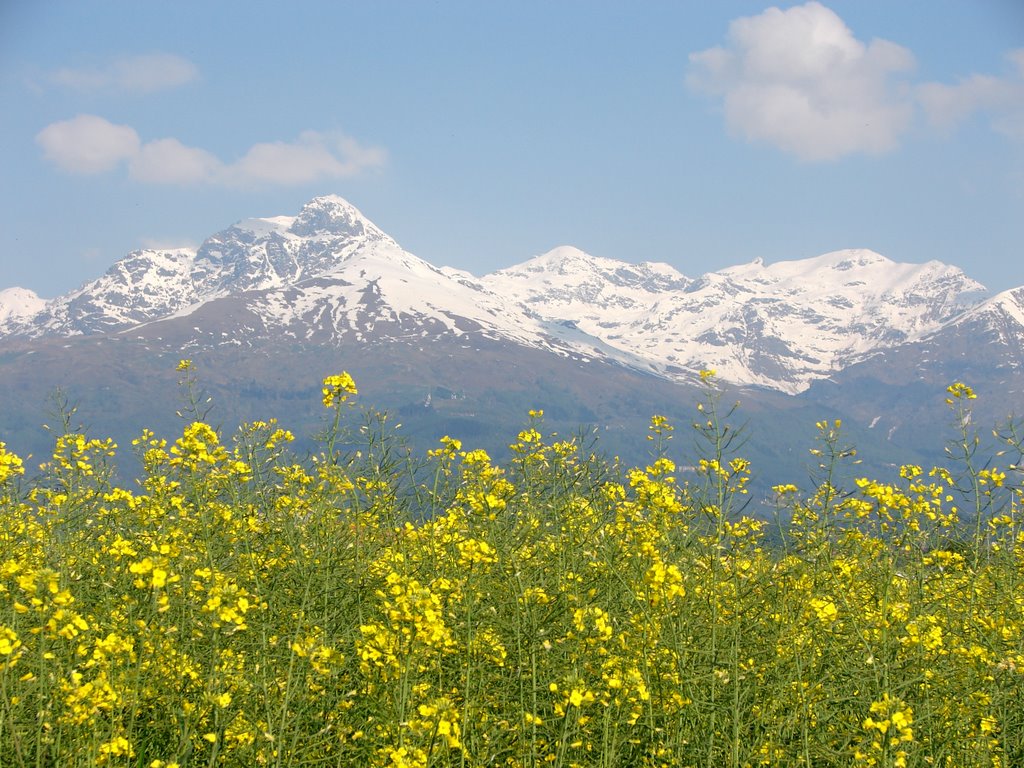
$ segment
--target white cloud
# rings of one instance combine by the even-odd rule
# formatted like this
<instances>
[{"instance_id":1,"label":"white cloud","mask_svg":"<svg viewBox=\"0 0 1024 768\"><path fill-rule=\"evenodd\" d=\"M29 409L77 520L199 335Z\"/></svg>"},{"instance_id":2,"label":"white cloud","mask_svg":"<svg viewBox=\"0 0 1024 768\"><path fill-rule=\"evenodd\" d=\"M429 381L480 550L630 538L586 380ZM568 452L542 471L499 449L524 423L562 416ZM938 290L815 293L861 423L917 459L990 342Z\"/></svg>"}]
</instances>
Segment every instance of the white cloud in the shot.
<instances>
[{"instance_id":1,"label":"white cloud","mask_svg":"<svg viewBox=\"0 0 1024 768\"><path fill-rule=\"evenodd\" d=\"M917 90L918 97L930 120L936 127L946 131L950 130L974 112L999 104L1010 94L1010 84L995 77L980 75L974 75L953 85L934 82L921 85Z\"/></svg>"},{"instance_id":2,"label":"white cloud","mask_svg":"<svg viewBox=\"0 0 1024 768\"><path fill-rule=\"evenodd\" d=\"M235 186L258 184L295 185L321 180L351 177L386 163L388 153L382 148L365 146L345 134L304 131L295 142L261 143L254 145L236 162L227 164L208 151L186 145L174 138L164 138L142 143L134 128L116 125L96 115L81 115L73 119L51 124L37 134L36 141L44 148L44 157L62 170L73 173L94 174L111 171L126 162L131 178L144 183L159 184L208 184Z\"/></svg>"},{"instance_id":3,"label":"white cloud","mask_svg":"<svg viewBox=\"0 0 1024 768\"><path fill-rule=\"evenodd\" d=\"M977 113L989 115L994 129L1011 137L1024 139L1024 49L1017 49L1006 55L1015 70L1005 77L975 74L961 80L955 85L932 82L917 87L917 96L931 124L944 132L950 132L971 115Z\"/></svg>"},{"instance_id":4,"label":"white cloud","mask_svg":"<svg viewBox=\"0 0 1024 768\"><path fill-rule=\"evenodd\" d=\"M383 165L387 156L383 149L363 146L350 137L340 134L326 134L313 131L304 131L295 143L277 142L256 144L238 161L226 169L226 178L236 183L269 183L287 185L307 183L318 179L341 178L354 176L365 170Z\"/></svg>"},{"instance_id":5,"label":"white cloud","mask_svg":"<svg viewBox=\"0 0 1024 768\"><path fill-rule=\"evenodd\" d=\"M184 184L206 182L213 180L221 173L222 164L215 156L205 150L186 146L176 139L168 138L155 140L142 146L139 152L130 159L129 170L131 177L141 182L160 184Z\"/></svg>"},{"instance_id":6,"label":"white cloud","mask_svg":"<svg viewBox=\"0 0 1024 768\"><path fill-rule=\"evenodd\" d=\"M121 57L100 68L63 68L53 73L50 78L53 83L82 91L101 90L107 89L133 93L147 93L178 87L198 78L199 70L192 62L179 56L163 53Z\"/></svg>"},{"instance_id":7,"label":"white cloud","mask_svg":"<svg viewBox=\"0 0 1024 768\"><path fill-rule=\"evenodd\" d=\"M722 97L727 128L734 134L756 142L766 142L808 161L832 160L853 153L881 153L894 148L913 117L913 102L897 76L912 69L915 61L910 51L892 42L878 39L865 43L857 39L838 15L818 2L811 2L784 11L773 7L759 15L734 20L729 27L727 45L691 54L690 86Z\"/></svg>"},{"instance_id":8,"label":"white cloud","mask_svg":"<svg viewBox=\"0 0 1024 768\"><path fill-rule=\"evenodd\" d=\"M131 126L117 125L95 115L79 115L69 120L52 123L37 134L36 141L43 149L45 158L62 170L76 174L94 174L112 170L125 160L138 155L140 148L140 138Z\"/></svg>"}]
</instances>

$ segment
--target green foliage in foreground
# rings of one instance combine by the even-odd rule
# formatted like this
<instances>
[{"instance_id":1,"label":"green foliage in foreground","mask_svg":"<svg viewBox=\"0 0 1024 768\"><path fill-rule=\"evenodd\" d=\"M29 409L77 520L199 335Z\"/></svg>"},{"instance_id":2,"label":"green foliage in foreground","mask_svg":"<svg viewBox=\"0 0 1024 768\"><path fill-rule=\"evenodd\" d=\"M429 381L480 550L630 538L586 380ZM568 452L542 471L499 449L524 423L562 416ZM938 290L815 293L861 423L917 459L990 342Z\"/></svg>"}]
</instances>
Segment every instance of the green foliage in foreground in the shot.
<instances>
[{"instance_id":1,"label":"green foliage in foreground","mask_svg":"<svg viewBox=\"0 0 1024 768\"><path fill-rule=\"evenodd\" d=\"M323 382L328 421L320 454L300 463L286 452L291 435L274 423L246 424L228 441L198 419L171 445L146 432L134 444L145 473L134 490L113 484L113 444L74 433L61 435L39 478L26 480L20 459L0 447L0 765L5 766L670 766L1010 766L1024 764L1024 538L1020 525L1021 440L1014 429L1001 433L1007 452L983 464L969 426L969 388L954 384L948 399L960 428L946 470L904 466L895 485L862 480L846 491L832 485L840 464L854 460L835 424L820 423L820 477L816 488L776 487L780 511L789 522L766 547L767 524L741 515L749 468L737 455L710 377L695 429L705 450L689 483L679 483L668 450L673 428L658 416L651 420L651 465L626 471L586 454L575 441L545 438L539 412L516 438L506 467L448 437L422 463L413 462L372 418L362 427L359 450L342 450L355 384L344 374Z\"/></svg>"}]
</instances>

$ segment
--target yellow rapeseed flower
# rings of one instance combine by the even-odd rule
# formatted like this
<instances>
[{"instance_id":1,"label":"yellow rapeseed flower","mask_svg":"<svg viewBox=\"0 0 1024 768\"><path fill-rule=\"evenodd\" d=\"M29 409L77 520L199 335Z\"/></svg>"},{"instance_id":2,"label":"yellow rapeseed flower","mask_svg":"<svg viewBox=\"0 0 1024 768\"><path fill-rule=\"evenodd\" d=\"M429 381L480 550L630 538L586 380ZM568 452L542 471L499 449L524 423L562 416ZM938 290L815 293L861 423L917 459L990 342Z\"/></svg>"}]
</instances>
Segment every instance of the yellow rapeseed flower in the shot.
<instances>
[{"instance_id":1,"label":"yellow rapeseed flower","mask_svg":"<svg viewBox=\"0 0 1024 768\"><path fill-rule=\"evenodd\" d=\"M0 656L11 656L23 646L14 630L6 626L0 625Z\"/></svg>"},{"instance_id":2,"label":"yellow rapeseed flower","mask_svg":"<svg viewBox=\"0 0 1024 768\"><path fill-rule=\"evenodd\" d=\"M961 382L956 382L947 387L947 392L952 396L946 400L947 405L952 405L954 400L967 399L967 400L976 399L976 395L971 387Z\"/></svg>"},{"instance_id":3,"label":"yellow rapeseed flower","mask_svg":"<svg viewBox=\"0 0 1024 768\"><path fill-rule=\"evenodd\" d=\"M20 457L6 450L5 442L0 442L0 483L4 482L9 478L16 475L22 475L24 471Z\"/></svg>"},{"instance_id":4,"label":"yellow rapeseed flower","mask_svg":"<svg viewBox=\"0 0 1024 768\"><path fill-rule=\"evenodd\" d=\"M111 740L100 745L98 752L97 764L103 764L108 761L110 757L125 757L129 758L134 757L135 753L132 745L124 736L118 736Z\"/></svg>"},{"instance_id":5,"label":"yellow rapeseed flower","mask_svg":"<svg viewBox=\"0 0 1024 768\"><path fill-rule=\"evenodd\" d=\"M341 374L329 376L323 379L322 397L323 406L329 408L336 403L342 403L346 401L350 395L357 395L358 391L351 375L346 372L342 372Z\"/></svg>"}]
</instances>

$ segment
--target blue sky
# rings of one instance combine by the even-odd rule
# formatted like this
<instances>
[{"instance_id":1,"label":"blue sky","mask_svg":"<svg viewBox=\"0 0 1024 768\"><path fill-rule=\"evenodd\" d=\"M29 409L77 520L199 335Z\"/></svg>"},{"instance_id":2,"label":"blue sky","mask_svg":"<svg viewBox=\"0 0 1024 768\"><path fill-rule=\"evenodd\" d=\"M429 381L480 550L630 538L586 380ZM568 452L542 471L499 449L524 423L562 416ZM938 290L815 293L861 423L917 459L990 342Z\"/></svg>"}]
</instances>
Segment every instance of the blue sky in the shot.
<instances>
[{"instance_id":1,"label":"blue sky","mask_svg":"<svg viewBox=\"0 0 1024 768\"><path fill-rule=\"evenodd\" d=\"M293 214L315 194L340 193L422 259L483 274L564 244L625 261L665 261L690 276L760 257L771 263L854 246L874 249L897 261L954 263L995 291L1024 285L1024 8L1020 0L847 0L822 3L701 2L479 2L120 2L11 0L0 7L0 287L25 286L47 298L77 287L135 248L192 244L243 217Z\"/></svg>"}]
</instances>

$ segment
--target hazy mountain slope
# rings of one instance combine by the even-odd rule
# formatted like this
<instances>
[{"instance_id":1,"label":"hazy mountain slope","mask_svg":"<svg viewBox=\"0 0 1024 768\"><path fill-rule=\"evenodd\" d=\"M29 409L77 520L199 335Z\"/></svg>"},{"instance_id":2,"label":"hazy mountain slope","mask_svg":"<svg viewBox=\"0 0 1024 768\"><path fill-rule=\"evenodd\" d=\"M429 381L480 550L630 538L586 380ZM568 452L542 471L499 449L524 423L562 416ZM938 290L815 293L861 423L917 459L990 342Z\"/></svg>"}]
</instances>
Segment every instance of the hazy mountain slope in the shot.
<instances>
[{"instance_id":1,"label":"hazy mountain slope","mask_svg":"<svg viewBox=\"0 0 1024 768\"><path fill-rule=\"evenodd\" d=\"M290 338L239 344L213 344L213 332L197 335L195 328L254 326L256 319L235 296L204 304L194 315L151 323L126 334L10 341L0 353L0 402L18 403L18 408L0 409L0 438L21 455L31 454L30 468L47 458L54 437L40 425L58 423L48 396L60 388L78 408L72 426L82 425L94 436L112 436L121 447L120 464L132 473L131 442L145 426L170 439L179 436L185 420L174 415L183 406L175 367L181 355L194 359L201 390L211 396L213 408L205 419L231 434L241 421L276 418L297 434L299 453L313 447L312 436L324 426L319 384L324 376L347 369L360 388L357 403L390 411L388 422L419 452L434 447L444 434L460 438L467 448L483 447L496 458L508 457L508 446L526 423L529 409L545 410L545 430L568 438L583 428L588 446L633 466L650 463L651 444L645 438L651 415L664 414L677 428L668 453L679 463L681 480L699 482L692 468L699 456L690 427L702 394L699 387L678 383L598 359L585 360L489 337L478 331L400 338L395 334L359 340L348 334L333 344ZM754 462L753 498L760 503L772 483L805 482L813 470L813 458L806 452L813 444L815 419L840 417L842 412L768 390L746 391L725 387L722 404L727 409L739 400L741 406L728 423L742 430L739 453ZM881 463L864 465L863 471L882 466L894 456L869 450L867 430L850 435ZM358 427L362 419L355 412L352 427Z\"/></svg>"},{"instance_id":2,"label":"hazy mountain slope","mask_svg":"<svg viewBox=\"0 0 1024 768\"><path fill-rule=\"evenodd\" d=\"M978 397L969 403L975 415L974 424L983 440L991 439L991 429L1009 418L1024 419L1024 289L1018 288L992 297L917 340L876 353L813 385L800 396L802 400L845 412L850 423L873 429L896 446L912 447L935 441L936 433L950 439L956 435L953 414L944 405L947 387L958 380L973 387Z\"/></svg>"}]
</instances>

